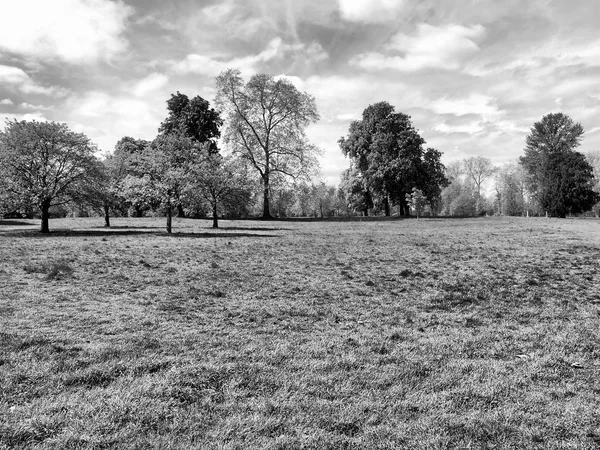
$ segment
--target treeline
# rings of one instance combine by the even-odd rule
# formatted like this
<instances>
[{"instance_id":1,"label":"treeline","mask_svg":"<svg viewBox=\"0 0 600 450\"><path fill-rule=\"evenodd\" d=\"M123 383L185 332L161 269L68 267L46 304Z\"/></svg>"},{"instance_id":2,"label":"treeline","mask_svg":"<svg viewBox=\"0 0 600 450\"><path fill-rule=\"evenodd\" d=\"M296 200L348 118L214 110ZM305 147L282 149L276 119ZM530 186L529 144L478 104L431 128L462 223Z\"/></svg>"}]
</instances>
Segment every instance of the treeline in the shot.
<instances>
[{"instance_id":1,"label":"treeline","mask_svg":"<svg viewBox=\"0 0 600 450\"><path fill-rule=\"evenodd\" d=\"M4 131L0 132L0 216L17 212L28 214L37 211L42 221L41 232L48 232L51 210L62 208L91 208L104 213L106 225L110 226L110 214L139 216L150 213L167 216L166 229L171 234L173 215L198 216L210 215L216 228L220 216L242 217L252 214L256 204L262 200L262 217L271 218L270 198L273 186L291 182L307 183L318 174L317 148L306 139L305 128L319 118L314 98L308 94L300 92L288 80L258 73L244 83L239 71L227 70L217 77L217 109L211 108L208 101L198 96L191 99L178 92L167 101L168 116L160 125L157 136L152 142L127 136L119 140L113 153L96 158L97 149L84 134L72 132L66 125L53 122L7 121ZM229 151L223 153L219 147L221 141Z\"/></svg>"},{"instance_id":2,"label":"treeline","mask_svg":"<svg viewBox=\"0 0 600 450\"><path fill-rule=\"evenodd\" d=\"M583 127L562 113L553 113L543 117L541 121L535 123L526 139L524 155L517 160L500 166L494 166L489 158L473 157L448 165L446 173L451 184L442 191L440 214L458 216L489 215L524 216L547 216L562 217L590 212L598 217L600 210L600 151L594 151L583 154L575 150L581 143L584 132Z\"/></svg>"}]
</instances>

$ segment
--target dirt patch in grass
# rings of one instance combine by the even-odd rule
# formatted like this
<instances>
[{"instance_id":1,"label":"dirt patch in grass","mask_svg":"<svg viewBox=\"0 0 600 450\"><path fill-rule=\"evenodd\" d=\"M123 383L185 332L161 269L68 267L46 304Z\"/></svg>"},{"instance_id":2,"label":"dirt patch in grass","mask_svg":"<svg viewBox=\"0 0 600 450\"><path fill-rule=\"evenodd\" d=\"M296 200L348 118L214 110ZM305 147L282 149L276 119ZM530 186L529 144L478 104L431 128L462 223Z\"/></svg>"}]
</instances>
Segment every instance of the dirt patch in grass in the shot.
<instances>
[{"instance_id":1,"label":"dirt patch in grass","mask_svg":"<svg viewBox=\"0 0 600 450\"><path fill-rule=\"evenodd\" d=\"M113 448L415 449L446 448L597 448L600 438L600 227L597 220L569 220L508 218L336 221L222 221L222 229L212 231L209 221L174 219L175 235L163 233L163 219L116 219L113 229L101 229L101 219L51 220L52 233L44 236L20 222L0 225L0 449Z\"/></svg>"}]
</instances>

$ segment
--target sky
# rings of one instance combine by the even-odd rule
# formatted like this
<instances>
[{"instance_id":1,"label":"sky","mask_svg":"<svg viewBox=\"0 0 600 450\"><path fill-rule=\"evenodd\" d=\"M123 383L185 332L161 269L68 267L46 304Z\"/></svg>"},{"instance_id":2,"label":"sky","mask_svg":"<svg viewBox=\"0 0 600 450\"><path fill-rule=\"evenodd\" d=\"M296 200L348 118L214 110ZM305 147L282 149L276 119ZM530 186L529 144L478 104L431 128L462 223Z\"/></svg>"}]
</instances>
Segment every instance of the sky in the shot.
<instances>
[{"instance_id":1,"label":"sky","mask_svg":"<svg viewBox=\"0 0 600 450\"><path fill-rule=\"evenodd\" d=\"M350 165L336 144L367 106L385 100L410 117L429 146L442 151L444 164L474 156L485 156L498 165L516 160L523 152L525 138L534 123L550 112L563 112L584 126L585 133L580 151L600 150L600 36L597 25L600 15L600 2L593 0L453 0L225 0L221 1L177 0L0 0L0 118L23 120L51 120L66 123L73 131L85 133L101 152L112 152L116 142L124 136L152 140L167 114L166 102L177 90L191 98L198 94L213 104L216 75L228 68L239 68L246 81L255 72L287 77L301 90L314 96L322 119L307 130L308 138L321 149L322 180L337 186L340 173Z\"/></svg>"}]
</instances>

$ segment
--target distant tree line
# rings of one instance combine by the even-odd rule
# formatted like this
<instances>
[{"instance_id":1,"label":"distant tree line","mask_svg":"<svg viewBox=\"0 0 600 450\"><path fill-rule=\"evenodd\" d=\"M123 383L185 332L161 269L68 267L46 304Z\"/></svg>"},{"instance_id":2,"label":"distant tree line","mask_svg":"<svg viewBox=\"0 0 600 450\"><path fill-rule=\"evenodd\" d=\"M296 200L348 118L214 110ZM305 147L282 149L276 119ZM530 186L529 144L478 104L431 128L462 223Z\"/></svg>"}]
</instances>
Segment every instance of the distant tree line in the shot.
<instances>
[{"instance_id":1,"label":"distant tree line","mask_svg":"<svg viewBox=\"0 0 600 450\"><path fill-rule=\"evenodd\" d=\"M471 216L484 214L517 215L546 215L560 217L595 210L597 215L600 198L600 152L584 155L574 150L579 146L584 132L581 125L562 113L548 114L535 123L527 137L524 155L516 162L495 168L490 159L478 156L443 166L440 151L425 146L425 141L407 116L385 101L366 107L360 120L352 121L347 135L338 140L341 151L351 160L337 187L318 181L318 149L306 139L305 128L319 119L314 97L298 91L290 81L258 73L245 83L238 70L227 70L217 77L217 110L199 95L190 99L179 91L166 101L168 114L152 142L127 136L118 141L113 152L97 158L97 149L84 134L72 132L64 123L8 120L0 136L0 217L17 213L41 217L41 232L48 232L52 210L68 208L88 209L104 215L106 226L110 226L110 215L128 216L159 215L166 217L166 231L172 233L172 216L212 217L214 227L218 227L218 217L327 217L374 214ZM223 142L226 153L218 147Z\"/></svg>"},{"instance_id":2,"label":"distant tree line","mask_svg":"<svg viewBox=\"0 0 600 450\"><path fill-rule=\"evenodd\" d=\"M585 155L574 150L580 145L584 132L583 127L562 113L551 113L543 117L541 121L535 123L526 139L524 154L518 161L495 167L489 159L481 157L473 157L448 165L446 173L451 184L443 190L440 213L445 215L468 216L488 214L516 216L543 215L554 217L564 217L592 211L598 216L600 205L600 151L591 152ZM487 197L481 194L486 180L491 191Z\"/></svg>"}]
</instances>

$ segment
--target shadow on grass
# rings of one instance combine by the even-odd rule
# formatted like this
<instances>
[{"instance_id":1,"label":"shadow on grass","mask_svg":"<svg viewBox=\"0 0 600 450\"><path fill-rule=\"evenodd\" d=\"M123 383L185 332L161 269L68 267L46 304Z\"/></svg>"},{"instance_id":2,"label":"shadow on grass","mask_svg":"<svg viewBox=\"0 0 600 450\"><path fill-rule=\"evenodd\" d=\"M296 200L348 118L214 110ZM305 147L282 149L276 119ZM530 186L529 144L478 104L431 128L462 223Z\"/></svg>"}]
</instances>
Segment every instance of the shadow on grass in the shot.
<instances>
[{"instance_id":1,"label":"shadow on grass","mask_svg":"<svg viewBox=\"0 0 600 450\"><path fill-rule=\"evenodd\" d=\"M22 220L14 219L0 219L0 226L39 226L39 224L37 223L26 222Z\"/></svg>"},{"instance_id":2,"label":"shadow on grass","mask_svg":"<svg viewBox=\"0 0 600 450\"><path fill-rule=\"evenodd\" d=\"M248 231L292 231L294 230L290 228L270 227L227 227L225 226L221 227L221 226L217 229L221 230L225 230Z\"/></svg>"},{"instance_id":3,"label":"shadow on grass","mask_svg":"<svg viewBox=\"0 0 600 450\"><path fill-rule=\"evenodd\" d=\"M127 236L144 235L150 237L200 238L230 238L253 237L257 238L274 237L278 236L270 234L246 233L234 233L212 232L195 233L175 232L169 234L163 231L151 231L138 229L120 230L114 231L109 228L105 229L69 230L62 229L52 230L48 234L41 233L38 229L34 230L11 230L0 232L0 235L15 237L30 238L68 237L101 237L106 238L120 236ZM157 227L159 229L164 227Z\"/></svg>"}]
</instances>

